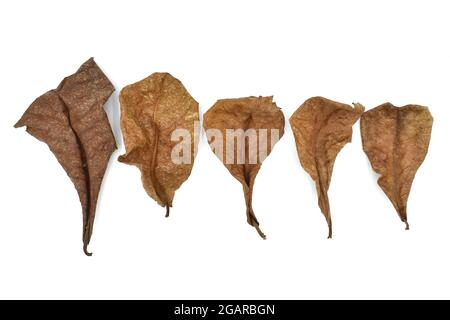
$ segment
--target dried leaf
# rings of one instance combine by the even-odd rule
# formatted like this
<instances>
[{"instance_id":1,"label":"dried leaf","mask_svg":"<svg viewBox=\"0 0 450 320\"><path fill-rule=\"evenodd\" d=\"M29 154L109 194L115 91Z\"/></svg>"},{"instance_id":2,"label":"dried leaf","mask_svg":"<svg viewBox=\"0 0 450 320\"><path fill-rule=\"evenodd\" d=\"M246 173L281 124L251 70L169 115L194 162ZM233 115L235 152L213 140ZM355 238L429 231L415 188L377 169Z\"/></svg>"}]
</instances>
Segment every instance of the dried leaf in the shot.
<instances>
[{"instance_id":1,"label":"dried leaf","mask_svg":"<svg viewBox=\"0 0 450 320\"><path fill-rule=\"evenodd\" d=\"M57 89L48 92L35 100L15 126L16 128L26 126L28 133L47 144L58 160L74 184L79 196L83 213L83 242L85 255L92 255L87 250L92 234L98 196L110 156L116 148L114 137L105 112L103 106L114 90L113 86L92 58L80 67L76 73L64 79Z\"/></svg>"},{"instance_id":2,"label":"dried leaf","mask_svg":"<svg viewBox=\"0 0 450 320\"><path fill-rule=\"evenodd\" d=\"M250 97L246 98L219 100L204 114L204 127L207 133L210 146L232 175L242 184L246 203L247 221L251 226L255 227L260 236L265 239L265 235L260 229L259 224L252 207L253 188L256 176L266 156L270 154L274 145L284 133L284 116L280 108L272 101L272 97ZM252 144L249 138L245 138L245 133L251 133L253 129L258 141ZM234 140L240 137L235 135L230 139L228 134L239 132L244 133L240 145ZM219 137L226 139L224 143L217 144ZM239 154L243 156L239 162ZM219 144L222 148L216 149Z\"/></svg>"},{"instance_id":3,"label":"dried leaf","mask_svg":"<svg viewBox=\"0 0 450 320\"><path fill-rule=\"evenodd\" d=\"M433 119L427 107L415 105L409 105L398 108L388 102L364 113L361 118L361 132L363 148L369 159L374 171L380 175L378 183L393 204L400 218L406 225L407 231L409 227L407 219L407 201L415 174L424 160L428 150L431 134Z\"/></svg>"},{"instance_id":4,"label":"dried leaf","mask_svg":"<svg viewBox=\"0 0 450 320\"><path fill-rule=\"evenodd\" d=\"M352 126L359 119L365 108L359 104L355 104L355 109L348 105L336 102L320 97L313 97L303 103L290 119L290 123L295 137L298 154L301 164L315 182L318 196L318 203L321 210L327 221L329 229L328 239L332 237L332 221L330 211L328 196L328 192L335 160L338 154L345 144L351 142L352 134Z\"/></svg>"},{"instance_id":5,"label":"dried leaf","mask_svg":"<svg viewBox=\"0 0 450 320\"><path fill-rule=\"evenodd\" d=\"M166 218L171 208L175 192L189 176L193 166L199 131L198 123L199 119L198 103L193 99L180 81L167 73L154 73L148 78L124 88L120 94L121 112L121 124L127 153L119 158L120 162L136 166L140 169L144 188L150 197L154 199L160 205L166 208ZM187 161L181 162L174 161L172 154L179 142L173 140L172 135L177 129L186 131L183 142L188 154Z\"/></svg>"}]
</instances>

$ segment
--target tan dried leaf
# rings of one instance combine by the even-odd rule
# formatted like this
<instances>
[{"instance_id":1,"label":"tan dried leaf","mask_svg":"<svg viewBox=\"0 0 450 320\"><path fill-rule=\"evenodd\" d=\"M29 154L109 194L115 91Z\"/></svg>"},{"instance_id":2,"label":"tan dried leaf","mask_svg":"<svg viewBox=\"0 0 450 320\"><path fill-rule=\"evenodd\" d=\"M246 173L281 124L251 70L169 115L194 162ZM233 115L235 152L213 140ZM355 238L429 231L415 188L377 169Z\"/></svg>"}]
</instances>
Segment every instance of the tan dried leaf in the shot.
<instances>
[{"instance_id":1,"label":"tan dried leaf","mask_svg":"<svg viewBox=\"0 0 450 320\"><path fill-rule=\"evenodd\" d=\"M198 125L199 117L198 103L193 99L180 81L167 73L155 73L147 78L124 88L120 94L121 112L121 124L127 153L119 157L119 161L128 164L137 166L141 170L142 183L147 193L160 205L166 208L167 218L172 204L175 192L189 176L193 167L199 131ZM173 160L172 155L173 150L181 142L172 140L172 133L177 129L185 130L187 134L182 142L189 150L188 161L181 163Z\"/></svg>"},{"instance_id":2,"label":"tan dried leaf","mask_svg":"<svg viewBox=\"0 0 450 320\"><path fill-rule=\"evenodd\" d=\"M352 134L352 126L359 119L365 108L359 104L355 104L355 109L348 105L329 100L322 97L314 97L305 101L294 114L290 117L290 123L295 137L297 149L301 164L315 182L318 196L318 203L321 210L327 221L329 229L328 237L332 238L332 222L327 191L329 188L335 159L340 151L347 143L351 142Z\"/></svg>"},{"instance_id":3,"label":"tan dried leaf","mask_svg":"<svg viewBox=\"0 0 450 320\"><path fill-rule=\"evenodd\" d=\"M247 222L256 229L260 236L265 239L266 237L260 229L259 224L252 207L253 188L256 177L265 158L269 155L278 139L282 137L284 133L285 118L282 112L273 101L273 97L250 97L246 98L218 100L204 115L204 128L207 130L208 140L215 153L224 164L231 174L242 184L246 203ZM227 137L227 130L233 130L236 134L240 129L244 134L254 130L258 141L252 144L249 139L243 138L239 147L239 136L231 139ZM215 133L216 131L220 132L222 138L225 138L225 143L222 142L222 146L221 150L215 150L217 143ZM243 155L240 162L238 154Z\"/></svg>"},{"instance_id":4,"label":"tan dried leaf","mask_svg":"<svg viewBox=\"0 0 450 320\"><path fill-rule=\"evenodd\" d=\"M378 183L393 204L400 218L406 225L406 229L410 229L407 219L407 202L415 174L424 160L427 153L430 140L433 121L432 116L427 107L415 105L409 105L402 107L395 107L390 103L386 103L364 113L361 118L361 132L363 148L371 163L373 170L380 175Z\"/></svg>"}]
</instances>

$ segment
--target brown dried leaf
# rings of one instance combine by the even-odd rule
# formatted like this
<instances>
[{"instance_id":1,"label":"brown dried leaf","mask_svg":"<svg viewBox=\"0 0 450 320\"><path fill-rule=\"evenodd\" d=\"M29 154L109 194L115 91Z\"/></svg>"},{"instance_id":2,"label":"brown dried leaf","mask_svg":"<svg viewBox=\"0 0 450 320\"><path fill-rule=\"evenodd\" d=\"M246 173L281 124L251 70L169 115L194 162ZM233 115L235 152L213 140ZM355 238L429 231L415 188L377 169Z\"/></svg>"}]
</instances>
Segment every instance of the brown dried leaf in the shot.
<instances>
[{"instance_id":1,"label":"brown dried leaf","mask_svg":"<svg viewBox=\"0 0 450 320\"><path fill-rule=\"evenodd\" d=\"M430 140L433 121L432 116L427 107L415 105L409 105L398 108L388 102L364 113L361 118L361 132L363 148L371 163L373 170L380 175L378 183L393 204L400 218L406 225L407 231L409 227L407 219L407 201L415 174L424 160L427 153Z\"/></svg>"},{"instance_id":2,"label":"brown dried leaf","mask_svg":"<svg viewBox=\"0 0 450 320\"><path fill-rule=\"evenodd\" d=\"M305 101L294 114L290 117L290 123L295 137L297 149L301 164L315 182L318 196L318 203L320 208L328 223L329 231L328 237L332 238L332 221L330 211L328 196L328 192L335 160L338 154L345 144L351 142L352 134L352 126L359 119L365 108L359 104L355 104L355 109L348 105L336 102L320 97L314 97Z\"/></svg>"},{"instance_id":3,"label":"brown dried leaf","mask_svg":"<svg viewBox=\"0 0 450 320\"><path fill-rule=\"evenodd\" d=\"M126 87L122 91L120 95L121 111L121 124L127 153L119 157L119 161L128 164L137 166L141 172L143 185L146 191L157 203L166 208L166 217L169 217L169 209L172 205L175 192L189 176L193 166L199 131L198 125L199 117L198 104L191 96L180 81L167 73L154 73L146 79ZM172 141L172 133L177 129L184 129L189 131L183 143L187 144L190 153L188 162L180 163L173 162L172 153L179 141Z\"/></svg>"},{"instance_id":4,"label":"brown dried leaf","mask_svg":"<svg viewBox=\"0 0 450 320\"><path fill-rule=\"evenodd\" d=\"M83 236L84 252L88 255L92 255L87 250L92 234L98 196L103 178L110 156L116 148L114 137L106 114L103 107L107 100L114 90L113 86L97 65L94 60L90 59L80 67L76 73L64 79L56 90L51 90L34 101L15 126L16 128L26 126L28 133L47 144L58 160L74 184L79 196L83 213Z\"/></svg>"},{"instance_id":5,"label":"brown dried leaf","mask_svg":"<svg viewBox=\"0 0 450 320\"><path fill-rule=\"evenodd\" d=\"M232 175L242 184L246 203L247 221L251 226L255 227L260 236L265 239L266 237L259 227L259 223L253 211L252 202L253 188L256 176L266 156L268 156L276 142L283 136L284 132L285 119L281 109L276 106L272 97L249 97L247 98L219 100L208 110L204 116L204 127L207 132L210 145ZM239 165L238 158L238 143L235 143L235 139L227 139L223 145L222 150L214 150L217 137L212 137L211 132L215 135L213 131L218 130L222 137L227 137L227 130L237 130L241 129L245 132L250 129L257 133L258 140L257 144L252 146L247 138L242 142L241 146L245 152L243 161ZM262 155L262 141L263 132L267 132L266 154ZM234 161L226 161L230 154L233 154ZM250 161L252 157L254 160Z\"/></svg>"}]
</instances>

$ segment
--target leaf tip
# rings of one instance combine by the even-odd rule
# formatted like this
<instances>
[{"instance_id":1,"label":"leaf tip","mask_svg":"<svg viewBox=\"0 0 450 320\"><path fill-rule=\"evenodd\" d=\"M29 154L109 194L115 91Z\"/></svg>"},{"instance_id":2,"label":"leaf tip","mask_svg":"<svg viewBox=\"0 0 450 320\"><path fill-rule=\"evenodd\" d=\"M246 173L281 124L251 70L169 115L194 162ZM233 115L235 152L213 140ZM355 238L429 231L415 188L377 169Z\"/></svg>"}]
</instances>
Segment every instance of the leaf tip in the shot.
<instances>
[{"instance_id":1,"label":"leaf tip","mask_svg":"<svg viewBox=\"0 0 450 320\"><path fill-rule=\"evenodd\" d=\"M117 158L118 162L122 163L127 164L127 160L126 155L121 155Z\"/></svg>"},{"instance_id":2,"label":"leaf tip","mask_svg":"<svg viewBox=\"0 0 450 320\"><path fill-rule=\"evenodd\" d=\"M19 128L25 125L22 123L22 119L20 120L15 124L14 123L14 128Z\"/></svg>"},{"instance_id":3,"label":"leaf tip","mask_svg":"<svg viewBox=\"0 0 450 320\"><path fill-rule=\"evenodd\" d=\"M353 103L353 105L355 109L355 110L357 113L361 113L361 114L365 111L365 107L360 103L356 102L357 103Z\"/></svg>"}]
</instances>

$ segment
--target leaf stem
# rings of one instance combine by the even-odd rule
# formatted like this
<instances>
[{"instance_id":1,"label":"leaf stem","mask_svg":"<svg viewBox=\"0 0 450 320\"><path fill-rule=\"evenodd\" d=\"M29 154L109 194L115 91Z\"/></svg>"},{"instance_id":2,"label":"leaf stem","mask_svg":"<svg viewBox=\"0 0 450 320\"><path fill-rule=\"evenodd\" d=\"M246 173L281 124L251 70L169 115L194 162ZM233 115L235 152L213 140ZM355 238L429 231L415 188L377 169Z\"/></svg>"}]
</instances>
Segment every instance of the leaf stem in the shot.
<instances>
[{"instance_id":1,"label":"leaf stem","mask_svg":"<svg viewBox=\"0 0 450 320\"><path fill-rule=\"evenodd\" d=\"M253 226L261 237L262 239L266 240L267 238L265 234L263 233L258 224L253 224Z\"/></svg>"},{"instance_id":2,"label":"leaf stem","mask_svg":"<svg viewBox=\"0 0 450 320\"><path fill-rule=\"evenodd\" d=\"M92 253L88 251L88 243L84 243L84 245L83 249L84 253L88 256L92 256Z\"/></svg>"},{"instance_id":3,"label":"leaf stem","mask_svg":"<svg viewBox=\"0 0 450 320\"><path fill-rule=\"evenodd\" d=\"M165 217L168 218L170 215L170 206L168 205L166 205L166 213Z\"/></svg>"}]
</instances>

